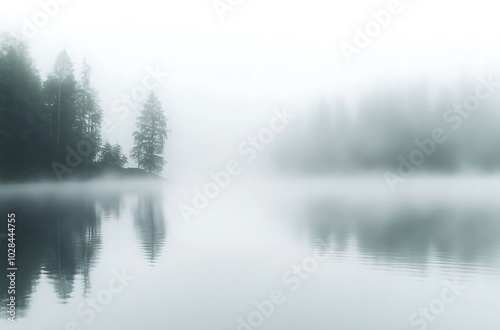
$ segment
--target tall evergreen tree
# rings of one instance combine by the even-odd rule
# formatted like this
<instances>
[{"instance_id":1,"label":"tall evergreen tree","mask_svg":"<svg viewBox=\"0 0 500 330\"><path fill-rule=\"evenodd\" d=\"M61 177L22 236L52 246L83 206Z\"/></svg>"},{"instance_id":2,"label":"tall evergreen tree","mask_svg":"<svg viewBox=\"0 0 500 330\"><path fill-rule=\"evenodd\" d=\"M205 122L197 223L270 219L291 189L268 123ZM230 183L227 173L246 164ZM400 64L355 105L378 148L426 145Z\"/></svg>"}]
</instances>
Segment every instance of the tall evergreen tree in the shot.
<instances>
[{"instance_id":1,"label":"tall evergreen tree","mask_svg":"<svg viewBox=\"0 0 500 330\"><path fill-rule=\"evenodd\" d=\"M77 85L74 74L74 69L73 64L66 51L62 51L57 57L55 62L53 71L44 83L43 89L44 93L44 105L50 117L50 135L52 151L55 159L63 159L65 152L65 146L72 146L76 144L79 138L75 135L76 125L76 111Z\"/></svg>"},{"instance_id":2,"label":"tall evergreen tree","mask_svg":"<svg viewBox=\"0 0 500 330\"><path fill-rule=\"evenodd\" d=\"M89 156L85 157L87 161L93 161L97 154L101 145L101 132L102 112L96 90L91 87L90 80L92 69L84 59L81 80L78 84L78 87L76 97L76 104L75 133L81 141L86 140L90 141L94 147L91 154Z\"/></svg>"},{"instance_id":3,"label":"tall evergreen tree","mask_svg":"<svg viewBox=\"0 0 500 330\"><path fill-rule=\"evenodd\" d=\"M168 137L167 118L164 113L160 102L155 95L151 93L143 107L136 123L136 130L133 134L135 144L131 153L131 157L137 161L139 168L143 169L149 172L159 174L163 169L165 163L163 155L165 143Z\"/></svg>"}]
</instances>

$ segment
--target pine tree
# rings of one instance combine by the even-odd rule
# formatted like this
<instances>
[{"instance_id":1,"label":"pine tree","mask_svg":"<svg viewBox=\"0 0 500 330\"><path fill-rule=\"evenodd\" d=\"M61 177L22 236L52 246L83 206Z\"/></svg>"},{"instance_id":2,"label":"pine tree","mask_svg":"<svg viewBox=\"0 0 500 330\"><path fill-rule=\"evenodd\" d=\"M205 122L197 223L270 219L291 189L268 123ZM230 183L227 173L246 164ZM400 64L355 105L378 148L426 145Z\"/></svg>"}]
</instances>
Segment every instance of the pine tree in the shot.
<instances>
[{"instance_id":1,"label":"pine tree","mask_svg":"<svg viewBox=\"0 0 500 330\"><path fill-rule=\"evenodd\" d=\"M74 132L76 128L76 114L75 110L76 104L76 81L74 75L74 71L73 64L66 51L62 51L57 57L55 62L53 71L44 83L44 104L46 109L50 116L50 135L52 148L55 159L61 159L65 151L65 146L70 146L74 145L78 142L78 138Z\"/></svg>"},{"instance_id":2,"label":"pine tree","mask_svg":"<svg viewBox=\"0 0 500 330\"><path fill-rule=\"evenodd\" d=\"M87 161L93 161L95 158L100 148L102 139L101 134L102 110L99 104L99 100L96 91L91 87L90 80L92 69L84 59L81 81L79 82L76 97L76 104L75 133L81 141L88 140L94 147L91 154L89 156L85 157Z\"/></svg>"},{"instance_id":3,"label":"pine tree","mask_svg":"<svg viewBox=\"0 0 500 330\"><path fill-rule=\"evenodd\" d=\"M163 155L165 143L168 137L167 119L163 111L161 103L155 95L151 92L137 120L136 125L137 130L133 134L135 147L132 148L131 157L137 161L139 168L143 169L149 172L159 174L163 169L165 163Z\"/></svg>"}]
</instances>

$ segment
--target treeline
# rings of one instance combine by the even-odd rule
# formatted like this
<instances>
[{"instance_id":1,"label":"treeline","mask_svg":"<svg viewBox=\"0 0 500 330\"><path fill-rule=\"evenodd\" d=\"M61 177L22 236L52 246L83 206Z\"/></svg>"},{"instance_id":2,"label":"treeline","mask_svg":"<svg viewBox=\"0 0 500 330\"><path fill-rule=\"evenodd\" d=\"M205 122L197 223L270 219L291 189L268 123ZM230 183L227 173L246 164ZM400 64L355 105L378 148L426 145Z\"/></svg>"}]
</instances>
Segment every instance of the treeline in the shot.
<instances>
[{"instance_id":1,"label":"treeline","mask_svg":"<svg viewBox=\"0 0 500 330\"><path fill-rule=\"evenodd\" d=\"M454 108L474 93L478 83L475 79L460 81L451 92L445 88L433 95L424 83L413 86L400 86L388 91L374 91L363 96L355 108L340 99L329 103L323 101L311 111L309 116L303 116L300 124L290 128L290 132L282 145L277 148L275 159L280 169L298 173L312 173L377 171L388 170L397 173L402 158L411 163L409 157L418 147L414 140L423 141L432 137L432 132L436 129L443 129L447 141L437 144L435 150L415 169L420 171L435 172L453 172L466 170L481 171L492 171L500 169L500 114L498 101L493 93L490 98L481 101L475 111L459 111Z\"/></svg>"},{"instance_id":2,"label":"treeline","mask_svg":"<svg viewBox=\"0 0 500 330\"><path fill-rule=\"evenodd\" d=\"M81 72L76 73L73 63L66 51L59 52L55 60L52 72L42 80L26 45L17 39L4 36L0 42L0 180L14 180L61 176L74 171L75 163L80 167L97 162L122 166L126 164L127 160L118 144L113 146L103 140L101 132L103 113L97 92L91 85L92 68L84 59ZM164 162L162 156L150 156L150 152L155 155L162 154L166 135L166 126L160 123L167 121L155 95L150 96L142 112L142 128L138 126L136 142L143 143L141 137L148 136L148 148L135 146L134 157L142 168L148 171L157 173L162 170ZM156 127L147 124L151 121L151 109L146 109L148 104L153 104L156 112L162 113L154 118ZM153 158L154 166L143 160L148 157ZM159 132L158 124L163 131Z\"/></svg>"}]
</instances>

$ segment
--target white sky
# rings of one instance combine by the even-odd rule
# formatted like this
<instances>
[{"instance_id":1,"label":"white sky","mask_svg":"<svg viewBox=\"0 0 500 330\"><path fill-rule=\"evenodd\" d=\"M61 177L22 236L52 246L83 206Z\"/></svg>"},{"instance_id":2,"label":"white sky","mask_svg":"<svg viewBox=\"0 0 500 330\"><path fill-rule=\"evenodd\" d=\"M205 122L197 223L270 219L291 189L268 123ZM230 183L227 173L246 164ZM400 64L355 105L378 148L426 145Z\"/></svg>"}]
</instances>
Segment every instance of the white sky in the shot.
<instances>
[{"instance_id":1,"label":"white sky","mask_svg":"<svg viewBox=\"0 0 500 330\"><path fill-rule=\"evenodd\" d=\"M172 132L167 148L168 165L165 174L172 177L198 171L203 164L222 164L235 153L234 148L247 135L262 128L262 124L270 118L273 107L287 106L301 112L307 101L321 97L332 98L338 96L355 97L373 84L402 80L409 83L426 74L436 83L452 81L455 75L464 72L489 72L497 68L500 61L498 3L490 0L439 1L423 0L401 0L402 12L392 18L392 22L348 65L339 48L341 41L352 43L355 26L362 28L371 20L370 11L387 8L389 0L307 0L244 0L221 22L210 0L123 1L69 0L49 22L28 42L43 78L51 70L56 54L65 48L79 69L81 61L85 56L94 69L93 85L99 91L105 115L112 118L111 105L121 94L128 93L146 76L145 66L159 66L171 74L156 91L165 106ZM0 0L0 30L20 34L24 18L30 18L41 9L39 2L31 0L13 1ZM107 137L112 142L120 141L127 152L131 149L135 115L122 120L113 120L116 130Z\"/></svg>"}]
</instances>

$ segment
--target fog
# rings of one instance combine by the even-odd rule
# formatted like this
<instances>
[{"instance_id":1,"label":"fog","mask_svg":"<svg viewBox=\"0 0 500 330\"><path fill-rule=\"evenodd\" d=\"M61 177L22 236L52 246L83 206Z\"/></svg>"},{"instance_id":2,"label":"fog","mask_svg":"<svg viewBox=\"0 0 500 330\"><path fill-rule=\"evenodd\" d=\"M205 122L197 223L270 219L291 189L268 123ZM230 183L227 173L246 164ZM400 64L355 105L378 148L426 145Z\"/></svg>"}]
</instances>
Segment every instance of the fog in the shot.
<instances>
[{"instance_id":1,"label":"fog","mask_svg":"<svg viewBox=\"0 0 500 330\"><path fill-rule=\"evenodd\" d=\"M235 155L237 145L249 135L259 131L272 115L272 109L286 107L307 120L322 100L331 105L341 99L352 113L368 101L367 95L375 90L381 93L398 93L394 86L414 86L425 80L427 90L426 99L418 101L434 104L442 91L446 90L459 98L449 97L450 105L461 100L462 91L457 90L457 79L474 86L477 76L498 72L499 47L496 32L500 27L491 1L401 1L401 10L371 43L347 61L339 46L342 42L353 43L356 27L362 28L372 19L370 12L386 9L391 1L277 1L267 2L243 1L221 20L211 1L192 0L182 1L103 2L91 0L61 3L57 13L27 41L43 79L51 70L56 54L66 48L80 73L82 59L86 58L93 68L92 83L99 92L105 116L116 126L105 138L122 144L127 153L132 148L132 132L138 108L122 120L113 110L113 103L142 82L149 68L160 68L169 75L155 90L165 107L172 133L166 147L167 165L162 175L172 179L197 177L221 166ZM2 2L0 6L0 29L22 36L26 17L31 20L40 9L38 1ZM263 153L261 159L267 167L273 153Z\"/></svg>"}]
</instances>

